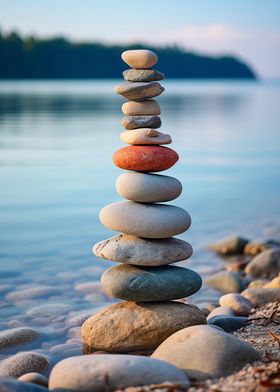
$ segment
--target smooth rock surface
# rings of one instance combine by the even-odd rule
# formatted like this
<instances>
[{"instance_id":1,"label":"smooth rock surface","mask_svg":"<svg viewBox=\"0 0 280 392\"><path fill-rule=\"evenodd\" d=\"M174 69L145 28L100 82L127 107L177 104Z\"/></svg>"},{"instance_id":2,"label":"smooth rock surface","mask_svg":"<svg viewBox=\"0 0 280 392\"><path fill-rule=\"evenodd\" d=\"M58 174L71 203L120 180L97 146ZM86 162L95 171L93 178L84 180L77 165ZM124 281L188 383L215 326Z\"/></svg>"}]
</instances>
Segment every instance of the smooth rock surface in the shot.
<instances>
[{"instance_id":1,"label":"smooth rock surface","mask_svg":"<svg viewBox=\"0 0 280 392\"><path fill-rule=\"evenodd\" d=\"M87 392L98 391L102 392L107 391L115 391L127 387L161 383L167 381L184 385L186 388L188 385L188 380L184 373L174 366L162 361L140 356L122 355L98 354L100 355L88 355L65 359L57 364L53 369L50 375L49 387L53 391L60 391Z\"/></svg>"},{"instance_id":2,"label":"smooth rock surface","mask_svg":"<svg viewBox=\"0 0 280 392\"><path fill-rule=\"evenodd\" d=\"M225 239L220 242L213 244L209 245L209 248L214 251L220 254L225 255L231 255L242 254L244 250L245 247L249 241L247 239L240 237L232 237Z\"/></svg>"},{"instance_id":3,"label":"smooth rock surface","mask_svg":"<svg viewBox=\"0 0 280 392\"><path fill-rule=\"evenodd\" d=\"M278 276L277 276L269 282L265 283L263 287L266 288L279 288L280 290L280 274L279 272Z\"/></svg>"},{"instance_id":4,"label":"smooth rock surface","mask_svg":"<svg viewBox=\"0 0 280 392\"><path fill-rule=\"evenodd\" d=\"M34 340L38 337L38 333L35 329L28 327L18 327L20 328L15 328L7 330L1 331L0 334L0 350L1 350L28 343Z\"/></svg>"},{"instance_id":5,"label":"smooth rock surface","mask_svg":"<svg viewBox=\"0 0 280 392\"><path fill-rule=\"evenodd\" d=\"M208 324L211 325L217 326L221 328L226 332L233 332L239 329L245 325L248 319L247 317L238 317L230 316L218 315L208 319Z\"/></svg>"},{"instance_id":6,"label":"smooth rock surface","mask_svg":"<svg viewBox=\"0 0 280 392\"><path fill-rule=\"evenodd\" d=\"M123 76L126 81L133 82L145 82L158 81L163 80L165 76L164 75L163 73L155 69L128 69L123 72Z\"/></svg>"},{"instance_id":7,"label":"smooth rock surface","mask_svg":"<svg viewBox=\"0 0 280 392\"><path fill-rule=\"evenodd\" d=\"M211 377L219 377L228 375L240 369L245 365L254 361L260 359L260 354L253 348L247 344L235 338L235 337L210 326L202 326L194 326L180 330L171 336L160 345L152 355L152 358L161 359L173 364L185 371L188 375L197 379L203 379Z\"/></svg>"},{"instance_id":8,"label":"smooth rock surface","mask_svg":"<svg viewBox=\"0 0 280 392\"><path fill-rule=\"evenodd\" d=\"M54 316L63 315L67 313L71 310L71 306L67 304L64 304L56 303L54 304L50 304L40 305L35 307L28 310L26 314L30 317L49 317Z\"/></svg>"},{"instance_id":9,"label":"smooth rock surface","mask_svg":"<svg viewBox=\"0 0 280 392\"><path fill-rule=\"evenodd\" d=\"M231 307L227 306L220 306L214 309L208 314L207 319L208 320L213 317L222 315L225 316L233 316L235 315Z\"/></svg>"},{"instance_id":10,"label":"smooth rock surface","mask_svg":"<svg viewBox=\"0 0 280 392\"><path fill-rule=\"evenodd\" d=\"M26 382L43 386L44 387L48 387L48 379L44 376L39 373L33 372L29 373L27 373L23 375L18 378L19 381Z\"/></svg>"},{"instance_id":11,"label":"smooth rock surface","mask_svg":"<svg viewBox=\"0 0 280 392\"><path fill-rule=\"evenodd\" d=\"M248 288L241 293L244 297L251 301L255 306L259 306L264 305L271 302L280 301L280 289L278 288Z\"/></svg>"},{"instance_id":12,"label":"smooth rock surface","mask_svg":"<svg viewBox=\"0 0 280 392\"><path fill-rule=\"evenodd\" d=\"M158 115L161 114L161 110L159 105L157 101L153 100L149 100L141 102L135 101L131 101L127 102L122 105L122 111L125 115L130 116L154 115Z\"/></svg>"},{"instance_id":13,"label":"smooth rock surface","mask_svg":"<svg viewBox=\"0 0 280 392\"><path fill-rule=\"evenodd\" d=\"M129 301L141 302L164 301L179 299L187 297L195 293L201 288L202 282L200 275L190 269L174 266L150 267L142 267L122 264L108 269L103 273L101 280L102 285L105 291L109 296Z\"/></svg>"},{"instance_id":14,"label":"smooth rock surface","mask_svg":"<svg viewBox=\"0 0 280 392\"><path fill-rule=\"evenodd\" d=\"M167 147L159 146L134 146L136 145L122 148L118 150L114 153L112 158L115 165L120 168L127 170L131 170L143 172L157 172L166 170L170 168L178 161L179 157L177 153L173 150Z\"/></svg>"},{"instance_id":15,"label":"smooth rock surface","mask_svg":"<svg viewBox=\"0 0 280 392\"><path fill-rule=\"evenodd\" d=\"M43 355L36 352L29 351L27 352L21 352L15 355L10 356L0 362L0 377L13 377L17 378L27 373L34 372L41 372L47 368L49 364L47 357Z\"/></svg>"},{"instance_id":16,"label":"smooth rock surface","mask_svg":"<svg viewBox=\"0 0 280 392\"><path fill-rule=\"evenodd\" d=\"M252 261L246 266L245 271L248 274L253 277L257 277L261 278L272 279L276 277L279 273L280 269L280 249L276 248L272 248L261 253L252 259Z\"/></svg>"},{"instance_id":17,"label":"smooth rock surface","mask_svg":"<svg viewBox=\"0 0 280 392\"><path fill-rule=\"evenodd\" d=\"M115 86L114 90L116 93L129 100L137 101L141 101L156 97L162 94L165 89L157 82L125 82Z\"/></svg>"},{"instance_id":18,"label":"smooth rock surface","mask_svg":"<svg viewBox=\"0 0 280 392\"><path fill-rule=\"evenodd\" d=\"M153 115L155 116L128 116L124 117L121 121L121 125L128 130L131 130L141 128L157 128L161 127L161 120L159 116Z\"/></svg>"},{"instance_id":19,"label":"smooth rock surface","mask_svg":"<svg viewBox=\"0 0 280 392\"><path fill-rule=\"evenodd\" d=\"M48 390L42 386L36 385L32 383L23 382L16 380L12 378L4 377L5 378L0 378L0 391L3 392L47 392Z\"/></svg>"},{"instance_id":20,"label":"smooth rock surface","mask_svg":"<svg viewBox=\"0 0 280 392\"><path fill-rule=\"evenodd\" d=\"M244 282L241 276L237 273L225 270L212 275L206 279L207 284L212 287L222 292L223 293L231 293L235 292L240 293L243 289L244 291L245 286Z\"/></svg>"},{"instance_id":21,"label":"smooth rock surface","mask_svg":"<svg viewBox=\"0 0 280 392\"><path fill-rule=\"evenodd\" d=\"M255 256L260 253L264 251L269 247L267 244L255 242L250 242L245 246L244 250L244 254L246 255Z\"/></svg>"},{"instance_id":22,"label":"smooth rock surface","mask_svg":"<svg viewBox=\"0 0 280 392\"><path fill-rule=\"evenodd\" d=\"M158 56L153 51L145 49L138 49L136 50L128 50L123 52L121 56L122 60L132 68L145 68L143 69L149 68L153 66L157 63L158 59Z\"/></svg>"},{"instance_id":23,"label":"smooth rock surface","mask_svg":"<svg viewBox=\"0 0 280 392\"><path fill-rule=\"evenodd\" d=\"M83 340L87 347L94 351L123 352L141 352L148 353L153 350L169 336L180 329L193 325L206 323L206 319L202 312L196 307L179 302L171 301L170 302L150 303L121 302L110 306L91 317L83 324L81 332Z\"/></svg>"},{"instance_id":24,"label":"smooth rock surface","mask_svg":"<svg viewBox=\"0 0 280 392\"><path fill-rule=\"evenodd\" d=\"M111 230L117 231L128 234L146 238L167 238L184 232L190 227L191 219L188 213L181 208L172 205L156 204L142 204L129 201L122 201L108 205L101 210L99 216L101 223L106 227Z\"/></svg>"},{"instance_id":25,"label":"smooth rock surface","mask_svg":"<svg viewBox=\"0 0 280 392\"><path fill-rule=\"evenodd\" d=\"M158 239L146 239L124 234L120 234L98 243L93 248L93 252L96 256L121 263L144 266L157 266L166 265L188 259L193 254L192 246L188 243L182 240L174 238Z\"/></svg>"},{"instance_id":26,"label":"smooth rock surface","mask_svg":"<svg viewBox=\"0 0 280 392\"><path fill-rule=\"evenodd\" d=\"M162 175L141 173L139 172L130 172L128 171L121 174L118 178L116 184L117 192L123 197L132 201L145 203L164 202L173 200L180 196L182 189L182 185L180 181L173 177Z\"/></svg>"},{"instance_id":27,"label":"smooth rock surface","mask_svg":"<svg viewBox=\"0 0 280 392\"><path fill-rule=\"evenodd\" d=\"M120 137L122 141L128 144L141 145L159 145L170 144L172 141L170 135L162 133L152 128L140 128L138 129L125 131L120 134Z\"/></svg>"},{"instance_id":28,"label":"smooth rock surface","mask_svg":"<svg viewBox=\"0 0 280 392\"><path fill-rule=\"evenodd\" d=\"M225 295L221 296L219 301L221 306L225 306L229 307L233 310L236 315L241 316L248 316L255 305L249 300L242 295L235 293L230 293Z\"/></svg>"}]
</instances>

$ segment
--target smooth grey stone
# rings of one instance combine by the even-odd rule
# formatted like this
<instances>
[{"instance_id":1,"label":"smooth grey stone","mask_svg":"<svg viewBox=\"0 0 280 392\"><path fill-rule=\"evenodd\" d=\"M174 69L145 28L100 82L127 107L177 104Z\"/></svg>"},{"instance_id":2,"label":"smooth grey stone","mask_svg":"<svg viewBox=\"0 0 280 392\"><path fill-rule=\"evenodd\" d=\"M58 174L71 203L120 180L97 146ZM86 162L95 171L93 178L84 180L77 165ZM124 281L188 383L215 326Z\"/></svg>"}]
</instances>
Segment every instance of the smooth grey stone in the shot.
<instances>
[{"instance_id":1,"label":"smooth grey stone","mask_svg":"<svg viewBox=\"0 0 280 392\"><path fill-rule=\"evenodd\" d=\"M30 299L45 298L59 293L59 292L58 288L50 286L41 286L37 287L32 287L20 290L13 291L6 295L6 300L11 301L20 301Z\"/></svg>"},{"instance_id":2,"label":"smooth grey stone","mask_svg":"<svg viewBox=\"0 0 280 392\"><path fill-rule=\"evenodd\" d=\"M227 306L231 308L237 316L248 316L255 305L249 300L242 295L241 295L237 293L230 293L225 295L221 296L219 302L221 306Z\"/></svg>"},{"instance_id":3,"label":"smooth grey stone","mask_svg":"<svg viewBox=\"0 0 280 392\"><path fill-rule=\"evenodd\" d=\"M163 93L165 89L157 82L125 82L115 86L114 91L118 94L129 100L137 101L141 101L156 97Z\"/></svg>"},{"instance_id":4,"label":"smooth grey stone","mask_svg":"<svg viewBox=\"0 0 280 392\"><path fill-rule=\"evenodd\" d=\"M225 255L231 255L242 254L246 245L250 242L246 239L241 237L232 237L223 240L220 242L209 245L209 248L214 251L220 254Z\"/></svg>"},{"instance_id":5,"label":"smooth grey stone","mask_svg":"<svg viewBox=\"0 0 280 392\"><path fill-rule=\"evenodd\" d=\"M246 323L248 319L247 317L238 317L230 316L218 315L208 319L208 324L217 326L221 328L226 332L233 332L243 327Z\"/></svg>"},{"instance_id":6,"label":"smooth grey stone","mask_svg":"<svg viewBox=\"0 0 280 392\"><path fill-rule=\"evenodd\" d=\"M126 171L117 178L116 187L118 193L125 198L132 201L145 203L162 202L171 201L179 197L182 191L182 185L180 181L173 177L164 175L140 173L140 172Z\"/></svg>"},{"instance_id":7,"label":"smooth grey stone","mask_svg":"<svg viewBox=\"0 0 280 392\"><path fill-rule=\"evenodd\" d=\"M102 274L101 281L102 285L106 293L112 297L129 301L142 302L165 301L183 298L187 297L195 293L201 288L202 282L200 275L193 271L186 268L173 266L151 267L144 267L128 265L118 265L108 269Z\"/></svg>"},{"instance_id":8,"label":"smooth grey stone","mask_svg":"<svg viewBox=\"0 0 280 392\"><path fill-rule=\"evenodd\" d=\"M186 231L191 226L191 219L188 213L183 209L176 206L164 204L144 204L127 201L120 201L106 206L100 211L99 216L101 223L110 230L122 232L128 234L146 238L166 238L180 234Z\"/></svg>"},{"instance_id":9,"label":"smooth grey stone","mask_svg":"<svg viewBox=\"0 0 280 392\"><path fill-rule=\"evenodd\" d=\"M3 392L46 392L49 390L44 387L27 382L23 382L16 380L12 378L4 377L5 378L0 378L0 391Z\"/></svg>"},{"instance_id":10,"label":"smooth grey stone","mask_svg":"<svg viewBox=\"0 0 280 392\"><path fill-rule=\"evenodd\" d=\"M260 353L248 344L240 340L229 334L211 326L200 325L182 329L168 338L158 347L152 355L152 358L161 359L171 363L186 372L187 375L196 379L201 379L221 377L234 373L244 366L261 358Z\"/></svg>"},{"instance_id":11,"label":"smooth grey stone","mask_svg":"<svg viewBox=\"0 0 280 392\"><path fill-rule=\"evenodd\" d=\"M240 293L243 289L244 291L245 285L244 281L242 278L238 273L225 270L212 275L206 279L207 284L212 287L226 294L227 293Z\"/></svg>"},{"instance_id":12,"label":"smooth grey stone","mask_svg":"<svg viewBox=\"0 0 280 392\"><path fill-rule=\"evenodd\" d=\"M161 120L159 116L153 115L151 116L125 116L121 121L121 122L125 129L131 130L141 128L159 128L161 125Z\"/></svg>"},{"instance_id":13,"label":"smooth grey stone","mask_svg":"<svg viewBox=\"0 0 280 392\"><path fill-rule=\"evenodd\" d=\"M280 249L274 248L276 249L270 249L263 252L258 255L252 259L250 263L245 267L245 272L253 277L272 279L278 275L280 271Z\"/></svg>"},{"instance_id":14,"label":"smooth grey stone","mask_svg":"<svg viewBox=\"0 0 280 392\"><path fill-rule=\"evenodd\" d=\"M54 366L51 372L49 382L49 389L52 391L93 392L116 391L128 387L161 383L167 380L172 383L177 383L185 387L189 386L188 379L183 372L174 366L163 361L155 360L147 357L132 355L103 354L80 356L65 359Z\"/></svg>"},{"instance_id":15,"label":"smooth grey stone","mask_svg":"<svg viewBox=\"0 0 280 392\"><path fill-rule=\"evenodd\" d=\"M8 357L0 362L0 377L13 377L17 378L27 373L34 372L41 372L47 368L49 364L47 357L45 355L35 352L30 351L26 352L21 352L15 355Z\"/></svg>"},{"instance_id":16,"label":"smooth grey stone","mask_svg":"<svg viewBox=\"0 0 280 392\"><path fill-rule=\"evenodd\" d=\"M57 304L50 304L40 305L30 309L26 312L26 315L30 317L50 317L55 316L64 315L70 311L72 306L65 304L55 303Z\"/></svg>"},{"instance_id":17,"label":"smooth grey stone","mask_svg":"<svg viewBox=\"0 0 280 392\"><path fill-rule=\"evenodd\" d=\"M155 69L128 69L123 72L123 76L126 81L135 82L147 82L163 80L165 76L164 75L163 73Z\"/></svg>"},{"instance_id":18,"label":"smooth grey stone","mask_svg":"<svg viewBox=\"0 0 280 392\"><path fill-rule=\"evenodd\" d=\"M93 252L96 256L121 263L144 266L157 266L166 265L187 259L192 256L193 251L190 244L182 240L176 238L156 239L142 238L135 236L123 234L120 234L98 243L93 248Z\"/></svg>"},{"instance_id":19,"label":"smooth grey stone","mask_svg":"<svg viewBox=\"0 0 280 392\"><path fill-rule=\"evenodd\" d=\"M18 327L20 328L15 328L7 330L1 331L0 334L0 350L6 349L12 347L28 343L34 340L38 337L38 333L35 329L27 327Z\"/></svg>"}]
</instances>

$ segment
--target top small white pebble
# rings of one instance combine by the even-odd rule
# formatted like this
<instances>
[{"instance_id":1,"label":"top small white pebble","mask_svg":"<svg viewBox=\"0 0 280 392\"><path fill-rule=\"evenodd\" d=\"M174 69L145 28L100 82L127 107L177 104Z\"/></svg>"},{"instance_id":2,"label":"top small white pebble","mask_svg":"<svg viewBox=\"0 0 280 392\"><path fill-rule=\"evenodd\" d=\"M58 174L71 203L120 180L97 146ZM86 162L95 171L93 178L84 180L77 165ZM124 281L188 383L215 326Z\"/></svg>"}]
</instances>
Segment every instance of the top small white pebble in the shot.
<instances>
[{"instance_id":1,"label":"top small white pebble","mask_svg":"<svg viewBox=\"0 0 280 392\"><path fill-rule=\"evenodd\" d=\"M144 69L149 68L153 66L157 63L158 59L158 56L153 52L149 50L143 49L139 50L130 50L123 52L121 56L124 62L128 64L131 68L137 68Z\"/></svg>"}]
</instances>

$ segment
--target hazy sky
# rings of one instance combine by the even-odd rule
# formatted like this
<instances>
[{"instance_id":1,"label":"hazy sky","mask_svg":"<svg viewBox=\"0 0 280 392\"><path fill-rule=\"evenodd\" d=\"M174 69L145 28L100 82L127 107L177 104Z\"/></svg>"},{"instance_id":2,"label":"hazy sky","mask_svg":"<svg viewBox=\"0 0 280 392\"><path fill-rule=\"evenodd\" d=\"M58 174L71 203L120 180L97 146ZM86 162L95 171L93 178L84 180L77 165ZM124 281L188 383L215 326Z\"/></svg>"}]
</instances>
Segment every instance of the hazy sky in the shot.
<instances>
[{"instance_id":1,"label":"hazy sky","mask_svg":"<svg viewBox=\"0 0 280 392\"><path fill-rule=\"evenodd\" d=\"M146 42L164 45L176 43L190 50L216 54L229 53L237 54L251 64L262 77L280 77L280 0L126 0L0 0L0 28L5 32L15 29L24 34L35 34L42 37L46 36L63 35L74 40L93 40L112 43Z\"/></svg>"}]
</instances>

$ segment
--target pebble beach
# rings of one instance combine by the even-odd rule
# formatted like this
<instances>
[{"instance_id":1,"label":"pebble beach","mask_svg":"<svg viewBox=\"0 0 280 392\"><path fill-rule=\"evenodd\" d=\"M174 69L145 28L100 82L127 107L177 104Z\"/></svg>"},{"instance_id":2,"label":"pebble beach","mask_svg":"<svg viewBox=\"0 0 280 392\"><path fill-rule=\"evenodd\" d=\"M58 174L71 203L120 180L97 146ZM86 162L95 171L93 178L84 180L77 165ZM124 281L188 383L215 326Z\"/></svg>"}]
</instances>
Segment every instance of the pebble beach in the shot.
<instances>
[{"instance_id":1,"label":"pebble beach","mask_svg":"<svg viewBox=\"0 0 280 392\"><path fill-rule=\"evenodd\" d=\"M54 266L44 266L40 277L29 270L23 273L13 268L6 268L1 275L0 390L4 392L15 391L93 391L123 390L130 391L160 390L219 391L278 390L280 384L279 353L280 331L280 241L276 225L261 241L238 234L229 238L217 238L217 242L203 244L192 254L197 242L190 244L186 232L191 227L191 217L185 209L174 204L184 190L178 178L157 173L169 169L178 162L179 156L171 146L172 136L158 129L161 125L161 107L156 100L165 90L160 84L164 77L163 73L152 68L157 62L156 54L144 50L124 52L123 59L130 67L123 75L125 82L115 86L115 92L128 100L122 107L124 117L121 122L124 129L120 134L120 139L128 147L122 147L113 154L113 163L119 168L125 170L116 180L116 191L124 200L103 207L99 215L101 223L110 231L115 231L115 237L100 239L93 247L96 263L75 266L75 258L70 261L69 268L54 274Z\"/></svg>"}]
</instances>

